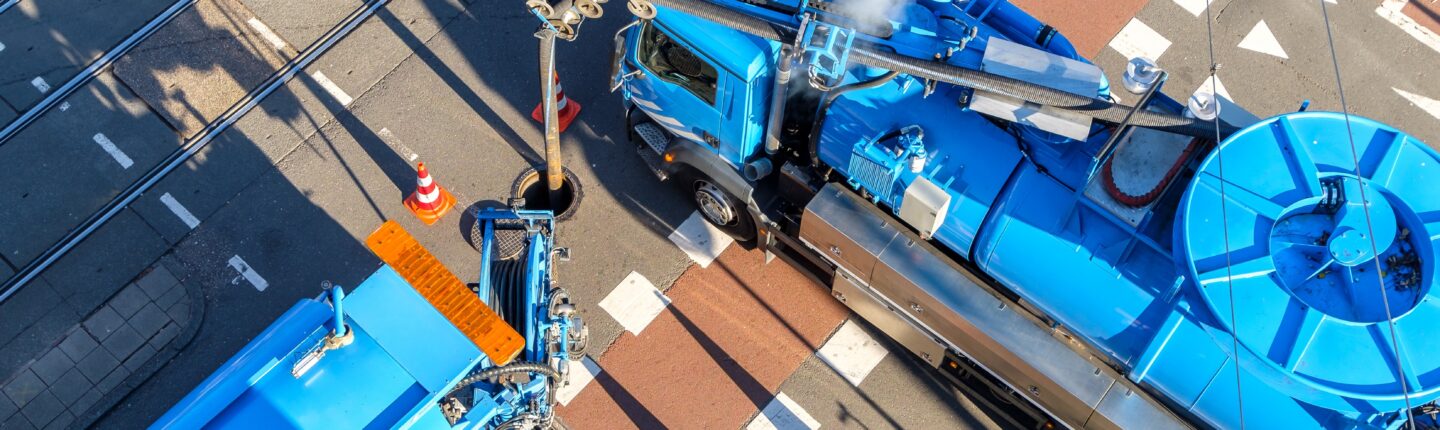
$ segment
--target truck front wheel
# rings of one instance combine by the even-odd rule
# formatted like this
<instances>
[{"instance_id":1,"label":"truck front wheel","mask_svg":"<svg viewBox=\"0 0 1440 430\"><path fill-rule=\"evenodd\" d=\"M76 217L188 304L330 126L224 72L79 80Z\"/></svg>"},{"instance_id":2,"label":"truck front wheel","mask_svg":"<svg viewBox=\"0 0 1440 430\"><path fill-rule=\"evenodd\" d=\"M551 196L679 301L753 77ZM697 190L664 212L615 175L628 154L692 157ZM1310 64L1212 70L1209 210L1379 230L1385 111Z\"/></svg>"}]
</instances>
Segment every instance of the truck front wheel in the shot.
<instances>
[{"instance_id":1,"label":"truck front wheel","mask_svg":"<svg viewBox=\"0 0 1440 430\"><path fill-rule=\"evenodd\" d=\"M746 241L754 239L756 230L752 218L743 203L706 178L700 177L695 177L690 180L692 197L703 217L713 225L740 241Z\"/></svg>"}]
</instances>

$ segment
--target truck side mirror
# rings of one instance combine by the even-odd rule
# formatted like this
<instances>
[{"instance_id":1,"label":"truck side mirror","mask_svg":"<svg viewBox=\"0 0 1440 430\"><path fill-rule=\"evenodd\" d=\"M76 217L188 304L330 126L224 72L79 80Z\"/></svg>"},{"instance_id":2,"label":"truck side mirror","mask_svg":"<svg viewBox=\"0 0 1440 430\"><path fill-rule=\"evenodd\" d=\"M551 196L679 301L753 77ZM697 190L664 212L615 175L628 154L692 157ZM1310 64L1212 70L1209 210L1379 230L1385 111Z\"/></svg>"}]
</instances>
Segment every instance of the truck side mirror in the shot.
<instances>
[{"instance_id":1,"label":"truck side mirror","mask_svg":"<svg viewBox=\"0 0 1440 430\"><path fill-rule=\"evenodd\" d=\"M614 50L611 61L611 75L610 92L616 91L624 82L632 77L640 74L640 70L637 69L627 73L622 74L624 58L628 47L628 39L626 35L629 30L637 25L640 21L636 20L618 30L613 38L614 46Z\"/></svg>"}]
</instances>

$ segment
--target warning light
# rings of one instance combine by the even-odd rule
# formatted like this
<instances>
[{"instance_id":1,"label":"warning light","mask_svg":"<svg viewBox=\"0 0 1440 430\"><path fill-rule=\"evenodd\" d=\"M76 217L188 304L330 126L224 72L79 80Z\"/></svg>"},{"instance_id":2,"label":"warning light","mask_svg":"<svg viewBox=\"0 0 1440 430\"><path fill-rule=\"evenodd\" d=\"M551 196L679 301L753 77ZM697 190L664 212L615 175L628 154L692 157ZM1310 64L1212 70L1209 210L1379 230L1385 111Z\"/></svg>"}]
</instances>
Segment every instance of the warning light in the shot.
<instances>
[{"instance_id":1,"label":"warning light","mask_svg":"<svg viewBox=\"0 0 1440 430\"><path fill-rule=\"evenodd\" d=\"M675 157L673 153L671 152L666 152L663 157L666 163L670 163L674 161Z\"/></svg>"},{"instance_id":2,"label":"warning light","mask_svg":"<svg viewBox=\"0 0 1440 430\"><path fill-rule=\"evenodd\" d=\"M950 361L949 363L948 361L949 367L951 367L952 369L957 368L958 368L958 363L954 362L955 361Z\"/></svg>"}]
</instances>

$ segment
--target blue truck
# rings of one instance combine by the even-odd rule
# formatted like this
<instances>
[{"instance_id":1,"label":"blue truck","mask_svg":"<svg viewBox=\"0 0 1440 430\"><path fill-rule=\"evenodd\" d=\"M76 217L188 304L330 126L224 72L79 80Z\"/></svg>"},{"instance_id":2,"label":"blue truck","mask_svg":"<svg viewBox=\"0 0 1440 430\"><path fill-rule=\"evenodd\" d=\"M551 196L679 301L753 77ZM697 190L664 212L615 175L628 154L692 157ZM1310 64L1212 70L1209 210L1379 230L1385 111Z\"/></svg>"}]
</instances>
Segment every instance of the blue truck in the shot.
<instances>
[{"instance_id":1,"label":"blue truck","mask_svg":"<svg viewBox=\"0 0 1440 430\"><path fill-rule=\"evenodd\" d=\"M1226 100L1200 93L1183 103L1159 93L1167 74L1146 59L1134 59L1121 90L1056 31L1004 0L919 0L883 3L810 0L630 0L626 7L639 18L616 33L611 84L626 110L631 139L656 176L685 190L706 220L728 233L806 270L851 309L947 377L1003 413L1005 426L1037 428L1370 428L1434 427L1440 388L1440 293L1433 289L1440 211L1440 156L1403 130L1344 113L1295 111L1260 119Z\"/></svg>"}]
</instances>

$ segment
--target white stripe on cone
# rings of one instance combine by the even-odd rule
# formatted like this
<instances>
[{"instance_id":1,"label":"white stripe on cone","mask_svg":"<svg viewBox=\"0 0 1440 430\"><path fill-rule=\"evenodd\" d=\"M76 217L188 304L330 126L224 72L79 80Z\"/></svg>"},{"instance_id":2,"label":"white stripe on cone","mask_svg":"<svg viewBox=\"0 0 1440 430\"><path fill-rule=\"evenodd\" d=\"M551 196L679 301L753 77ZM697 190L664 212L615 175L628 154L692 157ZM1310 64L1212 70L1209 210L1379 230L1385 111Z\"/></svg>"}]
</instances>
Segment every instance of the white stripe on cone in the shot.
<instances>
[{"instance_id":1,"label":"white stripe on cone","mask_svg":"<svg viewBox=\"0 0 1440 430\"><path fill-rule=\"evenodd\" d=\"M427 193L417 193L417 200L421 203L430 206L434 204L438 199L440 195L439 189L438 187L434 189Z\"/></svg>"},{"instance_id":2,"label":"white stripe on cone","mask_svg":"<svg viewBox=\"0 0 1440 430\"><path fill-rule=\"evenodd\" d=\"M418 186L423 187L429 186L433 183L433 179L427 175L418 176L417 183Z\"/></svg>"}]
</instances>

